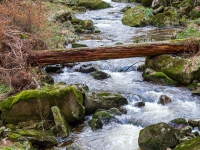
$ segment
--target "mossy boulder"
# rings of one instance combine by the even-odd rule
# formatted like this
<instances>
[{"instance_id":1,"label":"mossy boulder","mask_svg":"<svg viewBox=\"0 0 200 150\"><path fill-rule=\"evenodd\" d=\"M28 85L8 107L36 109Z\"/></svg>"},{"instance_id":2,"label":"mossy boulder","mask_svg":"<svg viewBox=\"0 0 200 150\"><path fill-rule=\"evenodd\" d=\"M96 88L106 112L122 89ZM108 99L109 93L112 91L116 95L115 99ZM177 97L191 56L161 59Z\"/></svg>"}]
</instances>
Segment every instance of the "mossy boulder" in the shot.
<instances>
[{"instance_id":1,"label":"mossy boulder","mask_svg":"<svg viewBox=\"0 0 200 150\"><path fill-rule=\"evenodd\" d=\"M93 32L95 28L94 25L93 21L91 20L85 20L77 19L73 19L69 21L73 24L73 25L75 29L75 32L80 33L86 33L88 31Z\"/></svg>"},{"instance_id":2,"label":"mossy boulder","mask_svg":"<svg viewBox=\"0 0 200 150\"><path fill-rule=\"evenodd\" d=\"M93 131L98 130L96 129L100 129L104 126L102 125L106 125L114 121L116 122L120 122L113 116L115 115L112 115L109 111L103 110L98 110L94 113L93 118L93 119L89 121L89 125Z\"/></svg>"},{"instance_id":3,"label":"mossy boulder","mask_svg":"<svg viewBox=\"0 0 200 150\"><path fill-rule=\"evenodd\" d=\"M33 144L38 145L44 147L50 147L54 146L58 144L58 141L56 137L51 131L43 130L18 130L20 129L12 131L12 133L10 133L9 138L10 140L17 141L28 141L32 143Z\"/></svg>"},{"instance_id":4,"label":"mossy boulder","mask_svg":"<svg viewBox=\"0 0 200 150\"><path fill-rule=\"evenodd\" d=\"M27 141L21 141L19 142L15 142L13 145L9 146L4 146L0 141L0 149L3 150L36 150L36 148L35 148L31 145L33 144Z\"/></svg>"},{"instance_id":5,"label":"mossy boulder","mask_svg":"<svg viewBox=\"0 0 200 150\"><path fill-rule=\"evenodd\" d=\"M6 99L0 103L1 117L4 120L8 123L12 123L16 124L21 121L38 120L48 119L53 120L53 116L51 111L51 107L56 106L58 107L63 115L67 122L71 123L80 120L84 119L85 109L83 105L83 97L82 93L78 90L77 90L75 86L57 85L58 86L47 88L45 88L37 90L27 90L20 93L15 96L10 97Z\"/></svg>"},{"instance_id":6,"label":"mossy boulder","mask_svg":"<svg viewBox=\"0 0 200 150\"><path fill-rule=\"evenodd\" d=\"M167 148L171 148L175 147L178 143L180 132L179 134L179 130L177 130L168 125L169 124L163 123L160 123L156 124L148 126L140 131L139 136L138 143L141 149L148 150L166 150Z\"/></svg>"},{"instance_id":7,"label":"mossy boulder","mask_svg":"<svg viewBox=\"0 0 200 150\"><path fill-rule=\"evenodd\" d=\"M167 9L162 13L158 13L154 16L153 16L151 20L151 24L158 27L164 27L179 26L179 15L178 11L174 8L171 8L173 7Z\"/></svg>"},{"instance_id":8,"label":"mossy boulder","mask_svg":"<svg viewBox=\"0 0 200 150\"><path fill-rule=\"evenodd\" d=\"M79 0L79 4L78 2L77 6L82 6L92 10L96 10L101 9L109 8L112 6L110 4L104 1L100 0Z\"/></svg>"},{"instance_id":9,"label":"mossy boulder","mask_svg":"<svg viewBox=\"0 0 200 150\"><path fill-rule=\"evenodd\" d=\"M118 107L123 105L128 104L128 103L127 99L120 95L121 94L109 93L98 93L92 92L88 92L86 93L85 94L85 98L84 103L86 114L91 114L97 110L98 108L103 109L109 109L114 107Z\"/></svg>"},{"instance_id":10,"label":"mossy boulder","mask_svg":"<svg viewBox=\"0 0 200 150\"><path fill-rule=\"evenodd\" d=\"M142 6L136 6L132 8L127 10L125 14L122 19L122 23L125 25L127 25L133 27L138 27L145 26L150 24L150 21L153 15L152 10L148 8L146 8Z\"/></svg>"},{"instance_id":11,"label":"mossy boulder","mask_svg":"<svg viewBox=\"0 0 200 150\"><path fill-rule=\"evenodd\" d=\"M65 120L63 116L60 111L60 110L57 106L53 106L51 109L54 117L55 125L56 123L56 127L58 134L56 135L62 138L68 137L70 133L70 127L69 125Z\"/></svg>"},{"instance_id":12,"label":"mossy boulder","mask_svg":"<svg viewBox=\"0 0 200 150\"><path fill-rule=\"evenodd\" d=\"M196 137L198 138L194 138L186 141L175 147L173 150L199 150L200 148L200 137Z\"/></svg>"},{"instance_id":13,"label":"mossy boulder","mask_svg":"<svg viewBox=\"0 0 200 150\"><path fill-rule=\"evenodd\" d=\"M199 74L200 70L199 71L200 58L195 56L187 59L185 58L177 57L179 56L173 57L174 56L163 54L165 55L161 55L154 57L147 57L145 63L145 68L150 68L158 72L162 72L175 81L176 81L181 84L189 85L192 81L199 78Z\"/></svg>"},{"instance_id":14,"label":"mossy boulder","mask_svg":"<svg viewBox=\"0 0 200 150\"><path fill-rule=\"evenodd\" d=\"M177 82L168 77L165 73L161 72L157 72L152 69L148 68L146 68L143 74L143 77L145 81L152 81L156 83L168 85L177 85Z\"/></svg>"},{"instance_id":15,"label":"mossy boulder","mask_svg":"<svg viewBox=\"0 0 200 150\"><path fill-rule=\"evenodd\" d=\"M144 7L151 7L152 5L153 0L142 0L141 3Z\"/></svg>"}]
</instances>

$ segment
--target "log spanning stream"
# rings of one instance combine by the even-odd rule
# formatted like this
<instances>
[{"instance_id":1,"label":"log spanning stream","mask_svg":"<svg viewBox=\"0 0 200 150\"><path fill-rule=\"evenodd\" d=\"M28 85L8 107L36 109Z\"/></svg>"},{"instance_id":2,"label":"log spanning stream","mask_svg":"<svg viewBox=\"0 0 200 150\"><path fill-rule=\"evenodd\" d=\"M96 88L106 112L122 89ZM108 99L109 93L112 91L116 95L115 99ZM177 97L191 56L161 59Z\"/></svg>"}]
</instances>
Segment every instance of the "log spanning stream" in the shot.
<instances>
[{"instance_id":1,"label":"log spanning stream","mask_svg":"<svg viewBox=\"0 0 200 150\"><path fill-rule=\"evenodd\" d=\"M128 105L124 106L127 110L127 114L118 117L121 123L112 123L105 126L100 130L93 132L86 122L92 117L88 116L81 131L72 133L74 136L74 141L78 143L87 150L138 150L138 141L139 131L145 126L160 122L168 122L173 119L181 117L186 118L186 119L199 117L200 104L199 97L190 95L192 94L185 88L162 86L143 81L142 73L137 71L137 66L143 63L144 58L129 58L127 59L123 59L87 62L81 63L71 68L63 68L64 73L53 75L53 77L57 83L63 81L69 84L81 83L88 85L90 91L103 91L119 93L128 99L129 103ZM171 36L171 29L158 29L154 27L135 28L122 25L121 20L123 14L119 11L128 4L126 3L117 3L106 0L108 2L114 7L103 10L88 11L84 14L78 14L76 18L85 19L91 19L94 21L95 25L102 33L92 35L82 35L81 39L78 43L86 44L89 46L108 46L113 45L118 42L125 43L132 43L134 39L139 38L142 40L148 40L169 39ZM99 81L94 79L90 73L83 73L74 71L84 64L91 64L101 70L109 74L111 78ZM164 94L168 96L172 99L172 102L164 106L157 103L159 96ZM141 108L136 107L135 104L139 101L145 102L145 106ZM128 70L126 69L133 64ZM91 37L86 39L89 36Z\"/></svg>"}]
</instances>

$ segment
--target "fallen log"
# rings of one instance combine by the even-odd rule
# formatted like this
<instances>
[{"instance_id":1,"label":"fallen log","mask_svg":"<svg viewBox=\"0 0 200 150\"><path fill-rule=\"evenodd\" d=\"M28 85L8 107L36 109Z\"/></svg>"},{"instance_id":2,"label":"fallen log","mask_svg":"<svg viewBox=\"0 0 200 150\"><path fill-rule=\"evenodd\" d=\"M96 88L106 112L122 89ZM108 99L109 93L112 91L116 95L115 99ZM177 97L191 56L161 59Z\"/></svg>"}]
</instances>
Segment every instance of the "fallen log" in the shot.
<instances>
[{"instance_id":1,"label":"fallen log","mask_svg":"<svg viewBox=\"0 0 200 150\"><path fill-rule=\"evenodd\" d=\"M43 65L52 64L56 64L71 63L78 62L93 61L100 60L117 59L122 58L139 57L150 56L164 54L181 53L179 52L189 51L189 49L186 49L185 44L188 39L181 39L181 40L159 41L159 42L137 43L126 45L119 45L103 47L95 47L89 48L91 47L77 48L64 49L56 50L51 50L31 51L30 54L29 63L32 65L45 64Z\"/></svg>"}]
</instances>

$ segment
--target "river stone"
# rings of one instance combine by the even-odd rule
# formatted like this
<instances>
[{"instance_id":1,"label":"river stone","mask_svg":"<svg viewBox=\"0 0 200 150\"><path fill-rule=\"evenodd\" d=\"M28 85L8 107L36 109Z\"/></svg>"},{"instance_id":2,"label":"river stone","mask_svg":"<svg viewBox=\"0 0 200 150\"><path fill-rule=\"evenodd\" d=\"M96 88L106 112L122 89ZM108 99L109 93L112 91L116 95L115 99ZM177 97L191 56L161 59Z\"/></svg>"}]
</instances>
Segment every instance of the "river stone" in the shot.
<instances>
[{"instance_id":1,"label":"river stone","mask_svg":"<svg viewBox=\"0 0 200 150\"><path fill-rule=\"evenodd\" d=\"M84 73L89 73L97 71L96 67L97 69L97 66L95 66L92 64L83 64L85 65L81 65L79 68L75 68L75 71L78 71Z\"/></svg>"},{"instance_id":2,"label":"river stone","mask_svg":"<svg viewBox=\"0 0 200 150\"><path fill-rule=\"evenodd\" d=\"M198 138L194 138L186 141L175 147L173 150L199 150L200 148L200 137L196 137Z\"/></svg>"},{"instance_id":3,"label":"river stone","mask_svg":"<svg viewBox=\"0 0 200 150\"><path fill-rule=\"evenodd\" d=\"M172 57L174 56L163 54L165 55L161 55L154 57L147 57L145 61L145 68L150 68L158 72L162 72L166 74L168 77L181 84L188 85L194 80L199 78L200 74L200 69L198 66L198 65L200 62L200 57L197 57L195 56L189 59L182 58L177 56L176 57Z\"/></svg>"},{"instance_id":4,"label":"river stone","mask_svg":"<svg viewBox=\"0 0 200 150\"><path fill-rule=\"evenodd\" d=\"M175 147L178 143L180 132L179 134L179 130L177 130L168 125L169 124L163 123L160 123L152 125L146 127L140 131L139 136L138 143L141 149L148 150L166 150L167 148L171 148Z\"/></svg>"},{"instance_id":5,"label":"river stone","mask_svg":"<svg viewBox=\"0 0 200 150\"><path fill-rule=\"evenodd\" d=\"M72 143L72 144L66 147L66 150L85 150L83 147L76 143Z\"/></svg>"},{"instance_id":6,"label":"river stone","mask_svg":"<svg viewBox=\"0 0 200 150\"><path fill-rule=\"evenodd\" d=\"M93 74L93 78L99 80L101 80L106 79L112 77L110 75L102 71L95 71Z\"/></svg>"},{"instance_id":7,"label":"river stone","mask_svg":"<svg viewBox=\"0 0 200 150\"><path fill-rule=\"evenodd\" d=\"M164 27L179 26L179 14L177 10L174 8L172 7L168 9L162 13L158 13L152 17L151 22L152 25L159 27Z\"/></svg>"},{"instance_id":8,"label":"river stone","mask_svg":"<svg viewBox=\"0 0 200 150\"><path fill-rule=\"evenodd\" d=\"M199 118L197 119L190 119L188 120L188 124L193 127L198 127L198 126L200 123L200 119Z\"/></svg>"},{"instance_id":9,"label":"river stone","mask_svg":"<svg viewBox=\"0 0 200 150\"><path fill-rule=\"evenodd\" d=\"M142 6L136 6L132 8L127 10L125 14L122 19L122 23L125 25L127 25L133 27L138 27L145 26L150 24L151 16L152 18L153 14L152 10L146 8Z\"/></svg>"},{"instance_id":10,"label":"river stone","mask_svg":"<svg viewBox=\"0 0 200 150\"><path fill-rule=\"evenodd\" d=\"M79 0L79 3L76 5L81 6L82 6L87 8L91 10L95 10L100 9L110 8L112 6L110 4L104 1L100 0Z\"/></svg>"},{"instance_id":11,"label":"river stone","mask_svg":"<svg viewBox=\"0 0 200 150\"><path fill-rule=\"evenodd\" d=\"M73 43L72 44L72 48L87 47L89 47L85 44Z\"/></svg>"},{"instance_id":12,"label":"river stone","mask_svg":"<svg viewBox=\"0 0 200 150\"><path fill-rule=\"evenodd\" d=\"M3 150L37 150L31 145L33 144L27 141L21 141L13 143L10 141L6 140L6 143L11 143L7 145L6 145L0 142L0 149Z\"/></svg>"},{"instance_id":13,"label":"river stone","mask_svg":"<svg viewBox=\"0 0 200 150\"><path fill-rule=\"evenodd\" d=\"M61 73L62 72L61 69L64 68L60 65L49 65L45 67L45 71L48 73Z\"/></svg>"},{"instance_id":14,"label":"river stone","mask_svg":"<svg viewBox=\"0 0 200 150\"><path fill-rule=\"evenodd\" d=\"M96 131L98 129L102 129L103 125L103 124L100 119L101 118L94 118L88 122L89 126L90 126L92 131Z\"/></svg>"},{"instance_id":15,"label":"river stone","mask_svg":"<svg viewBox=\"0 0 200 150\"><path fill-rule=\"evenodd\" d=\"M98 108L103 109L109 109L114 107L118 107L123 105L128 104L128 103L127 99L120 95L121 94L109 93L98 93L92 92L88 92L86 93L85 94L85 98L84 103L86 114L91 114L97 110Z\"/></svg>"},{"instance_id":16,"label":"river stone","mask_svg":"<svg viewBox=\"0 0 200 150\"><path fill-rule=\"evenodd\" d=\"M58 132L57 136L61 137L62 138L68 137L70 133L70 127L69 125L65 120L63 116L60 111L60 109L56 106L55 106L51 108L53 115L56 126L56 128Z\"/></svg>"},{"instance_id":17,"label":"river stone","mask_svg":"<svg viewBox=\"0 0 200 150\"><path fill-rule=\"evenodd\" d=\"M6 99L0 103L0 109L2 113L1 116L2 120L4 120L8 123L11 123L16 124L19 122L33 120L42 120L46 119L53 120L53 116L51 111L51 107L56 106L58 107L63 115L67 122L71 123L83 119L85 114L85 109L83 105L83 97L82 93L78 90L77 90L75 86L71 85L72 86L60 85L54 85L54 87L52 88L46 88L35 90L29 90L23 91L15 96L10 97Z\"/></svg>"},{"instance_id":18,"label":"river stone","mask_svg":"<svg viewBox=\"0 0 200 150\"><path fill-rule=\"evenodd\" d=\"M183 118L176 118L178 119L171 120L168 124L172 127L178 129L180 129L186 126L188 126L188 125L187 121Z\"/></svg>"},{"instance_id":19,"label":"river stone","mask_svg":"<svg viewBox=\"0 0 200 150\"><path fill-rule=\"evenodd\" d=\"M20 129L12 131L12 133L10 133L9 138L10 139L16 141L22 140L24 141L28 141L32 143L33 144L38 145L44 147L50 147L54 146L58 144L58 141L56 137L51 131L47 130L23 130Z\"/></svg>"},{"instance_id":20,"label":"river stone","mask_svg":"<svg viewBox=\"0 0 200 150\"><path fill-rule=\"evenodd\" d=\"M181 130L180 131L181 137L187 136L191 134L193 128L190 126L189 125L187 121L183 118L178 118L176 119L175 119L169 122L168 125L169 125L174 128L177 129Z\"/></svg>"},{"instance_id":21,"label":"river stone","mask_svg":"<svg viewBox=\"0 0 200 150\"><path fill-rule=\"evenodd\" d=\"M159 98L159 99L158 103L164 105L165 105L172 102L171 98L166 95L161 95Z\"/></svg>"},{"instance_id":22,"label":"river stone","mask_svg":"<svg viewBox=\"0 0 200 150\"><path fill-rule=\"evenodd\" d=\"M112 115L109 111L101 110L97 110L93 115L93 119L89 121L89 126L91 127L92 131L94 131L98 129L100 129L104 126L102 125L106 125L114 121L114 122L118 122L119 124L119 120Z\"/></svg>"},{"instance_id":23,"label":"river stone","mask_svg":"<svg viewBox=\"0 0 200 150\"><path fill-rule=\"evenodd\" d=\"M145 102L138 102L134 105L137 107L144 107L145 106Z\"/></svg>"},{"instance_id":24,"label":"river stone","mask_svg":"<svg viewBox=\"0 0 200 150\"><path fill-rule=\"evenodd\" d=\"M157 72L150 68L146 68L144 72L143 73L143 77L145 81L151 81L159 84L170 85L177 85L177 82L168 77L165 73L161 72Z\"/></svg>"}]
</instances>

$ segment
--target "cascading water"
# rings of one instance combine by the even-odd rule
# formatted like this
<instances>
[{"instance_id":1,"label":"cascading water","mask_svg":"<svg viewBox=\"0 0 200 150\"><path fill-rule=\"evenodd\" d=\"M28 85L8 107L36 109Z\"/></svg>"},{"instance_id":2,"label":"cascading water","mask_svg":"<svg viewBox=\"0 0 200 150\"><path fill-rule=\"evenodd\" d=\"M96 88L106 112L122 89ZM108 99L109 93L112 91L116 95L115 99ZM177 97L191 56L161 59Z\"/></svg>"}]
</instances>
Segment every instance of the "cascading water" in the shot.
<instances>
[{"instance_id":1,"label":"cascading water","mask_svg":"<svg viewBox=\"0 0 200 150\"><path fill-rule=\"evenodd\" d=\"M137 66L143 63L144 58L130 58L128 59L124 59L88 62L78 64L72 68L67 68L63 69L64 73L53 75L55 82L65 82L68 84L82 83L87 85L91 91L105 91L119 93L128 99L129 103L128 105L124 106L127 110L127 114L117 117L121 122L121 124L116 123L112 123L105 126L100 130L94 132L88 127L87 120L81 133L74 133L75 141L85 148L87 150L138 150L138 141L139 131L144 127L148 125L160 122L168 122L173 119L181 117L188 119L191 118L198 118L199 116L200 104L199 97L190 95L192 94L185 88L162 86L153 84L143 81L142 74L136 70ZM90 35L95 37L93 40L82 40L78 43L83 43L89 46L113 45L118 42L125 43L132 43L134 38L135 37L142 36L146 38L146 34L152 31L159 30L154 27L135 28L122 25L121 20L123 14L119 11L128 4L122 3L117 3L106 0L108 2L114 7L112 8L102 10L88 11L84 14L77 15L78 18L83 19L92 19L96 27L102 32L98 34ZM74 70L84 64L92 64L101 70L109 74L112 77L104 80L97 80L93 79L92 74L76 72ZM159 96L164 94L168 96L172 99L172 102L164 106L158 103ZM140 108L135 106L135 103L141 101L145 102L145 106ZM165 36L169 38L171 33ZM83 35L82 38L83 39L87 35ZM134 65L130 68L127 68L132 65Z\"/></svg>"}]
</instances>

